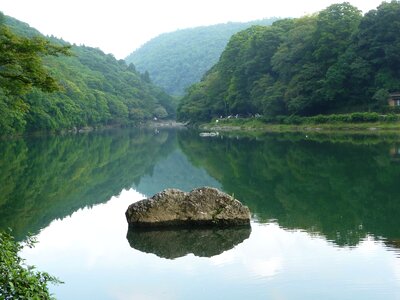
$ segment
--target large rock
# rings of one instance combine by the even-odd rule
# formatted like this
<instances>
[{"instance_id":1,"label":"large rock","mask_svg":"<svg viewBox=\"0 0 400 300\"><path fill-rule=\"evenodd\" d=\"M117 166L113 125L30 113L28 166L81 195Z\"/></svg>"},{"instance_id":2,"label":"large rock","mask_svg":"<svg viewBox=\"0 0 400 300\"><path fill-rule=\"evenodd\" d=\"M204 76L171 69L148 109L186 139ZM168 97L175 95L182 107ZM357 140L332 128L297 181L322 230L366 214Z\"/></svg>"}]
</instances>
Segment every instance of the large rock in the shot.
<instances>
[{"instance_id":1,"label":"large rock","mask_svg":"<svg viewBox=\"0 0 400 300\"><path fill-rule=\"evenodd\" d=\"M148 199L131 204L126 211L126 217L130 227L152 227L175 226L207 226L212 225L219 226L246 225L250 225L250 212L248 208L232 197L214 188L204 187L192 190L189 194L176 189L168 189L161 192Z\"/></svg>"}]
</instances>

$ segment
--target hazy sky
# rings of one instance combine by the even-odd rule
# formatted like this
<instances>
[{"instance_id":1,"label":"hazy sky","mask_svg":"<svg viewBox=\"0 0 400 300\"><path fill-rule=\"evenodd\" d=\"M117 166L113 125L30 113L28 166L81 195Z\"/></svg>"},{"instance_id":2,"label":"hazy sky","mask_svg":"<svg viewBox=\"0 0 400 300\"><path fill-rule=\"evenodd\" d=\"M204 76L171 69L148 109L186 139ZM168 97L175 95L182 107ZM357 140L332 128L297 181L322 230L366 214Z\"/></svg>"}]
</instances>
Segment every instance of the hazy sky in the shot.
<instances>
[{"instance_id":1,"label":"hazy sky","mask_svg":"<svg viewBox=\"0 0 400 300\"><path fill-rule=\"evenodd\" d=\"M5 14L16 18L29 24L44 34L56 36L72 43L81 44L94 47L98 47L107 53L112 53L118 58L124 58L135 49L152 38L162 33L190 27L223 23L230 21L247 21L269 17L297 17L319 11L334 3L339 3L344 1L323 0L191 0L67 0L0 0L0 10ZM365 12L378 6L383 1L379 0L346 0Z\"/></svg>"}]
</instances>

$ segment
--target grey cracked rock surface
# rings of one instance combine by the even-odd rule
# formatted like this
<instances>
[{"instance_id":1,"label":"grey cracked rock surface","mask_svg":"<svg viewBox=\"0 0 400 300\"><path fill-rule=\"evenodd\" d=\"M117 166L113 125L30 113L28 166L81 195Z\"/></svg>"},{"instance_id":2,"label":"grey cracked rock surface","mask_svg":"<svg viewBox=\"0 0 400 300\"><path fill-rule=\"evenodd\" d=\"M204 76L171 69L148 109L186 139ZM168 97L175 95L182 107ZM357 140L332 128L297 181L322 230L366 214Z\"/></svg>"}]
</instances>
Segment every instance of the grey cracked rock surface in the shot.
<instances>
[{"instance_id":1,"label":"grey cracked rock surface","mask_svg":"<svg viewBox=\"0 0 400 300\"><path fill-rule=\"evenodd\" d=\"M175 189L167 189L154 195L153 197L131 204L126 211L126 217L130 227L154 227L177 226L225 226L246 225L250 225L250 212L248 208L229 195L214 188L203 187L195 189L188 193Z\"/></svg>"}]
</instances>

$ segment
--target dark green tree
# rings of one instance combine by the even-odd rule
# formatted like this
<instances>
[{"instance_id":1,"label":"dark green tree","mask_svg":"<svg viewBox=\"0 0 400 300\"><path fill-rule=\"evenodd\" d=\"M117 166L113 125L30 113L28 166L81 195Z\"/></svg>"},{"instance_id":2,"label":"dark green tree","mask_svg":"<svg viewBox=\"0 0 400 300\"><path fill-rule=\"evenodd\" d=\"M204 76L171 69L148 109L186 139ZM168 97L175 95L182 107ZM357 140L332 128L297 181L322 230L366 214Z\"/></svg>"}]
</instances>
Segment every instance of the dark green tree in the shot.
<instances>
[{"instance_id":1,"label":"dark green tree","mask_svg":"<svg viewBox=\"0 0 400 300\"><path fill-rule=\"evenodd\" d=\"M133 125L150 119L157 114L156 108L162 107L167 113L169 118L175 118L175 106L171 97L162 90L151 83L148 77L139 73L133 65L128 65L122 60L118 60L111 55L107 55L98 49L82 46L72 46L62 40L51 37L46 38L26 24L9 17L2 17L5 21L1 27L0 60L0 135L11 133L23 133L27 131L49 131L74 130L87 126L94 127L108 125ZM70 56L60 55L71 52Z\"/></svg>"},{"instance_id":2,"label":"dark green tree","mask_svg":"<svg viewBox=\"0 0 400 300\"><path fill-rule=\"evenodd\" d=\"M29 104L21 97L33 88L37 88L46 92L51 92L61 89L50 72L43 64L43 57L48 55L57 56L61 54L65 55L69 55L69 47L55 45L41 37L27 38L18 36L11 31L6 25L4 16L0 11L0 121L0 133L12 132L23 128L26 122L24 118L29 108Z\"/></svg>"},{"instance_id":3,"label":"dark green tree","mask_svg":"<svg viewBox=\"0 0 400 300\"><path fill-rule=\"evenodd\" d=\"M373 74L373 78L374 87L371 93L375 93L377 89L383 88L392 91L400 91L400 38L399 34L400 28L400 1L392 1L390 2L383 2L378 8L367 13L361 22L358 34L356 40L356 49L361 61L368 66L368 70Z\"/></svg>"},{"instance_id":4,"label":"dark green tree","mask_svg":"<svg viewBox=\"0 0 400 300\"><path fill-rule=\"evenodd\" d=\"M35 242L34 238L28 238L26 242L23 244L16 242L9 232L0 232L0 298L5 300L12 299L54 299L50 294L48 288L48 283L56 284L61 283L59 280L45 272L36 271L33 266L26 266L23 259L18 255L24 246L33 247Z\"/></svg>"},{"instance_id":5,"label":"dark green tree","mask_svg":"<svg viewBox=\"0 0 400 300\"><path fill-rule=\"evenodd\" d=\"M25 93L34 87L50 92L57 90L59 87L55 79L50 75L49 71L43 64L43 57L48 55L57 56L61 54L66 55L70 54L68 46L58 46L45 39L40 37L26 38L15 35L4 23L4 15L2 15L3 23L0 22L0 86L7 95L19 96Z\"/></svg>"}]
</instances>

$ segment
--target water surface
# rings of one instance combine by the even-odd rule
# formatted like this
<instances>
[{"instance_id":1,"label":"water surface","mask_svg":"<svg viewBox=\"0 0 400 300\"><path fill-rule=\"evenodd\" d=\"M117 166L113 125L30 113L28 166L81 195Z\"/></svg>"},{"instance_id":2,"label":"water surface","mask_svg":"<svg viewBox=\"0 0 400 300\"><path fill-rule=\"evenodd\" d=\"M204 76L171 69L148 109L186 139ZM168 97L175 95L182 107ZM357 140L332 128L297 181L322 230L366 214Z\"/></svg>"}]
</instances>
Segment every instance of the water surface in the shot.
<instances>
[{"instance_id":1,"label":"water surface","mask_svg":"<svg viewBox=\"0 0 400 300\"><path fill-rule=\"evenodd\" d=\"M356 299L400 299L400 163L397 137L292 134L286 135L265 135L254 138L220 136L216 138L202 138L193 132L116 130L108 132L66 136L19 139L0 142L0 228L11 227L18 239L23 240L29 231L37 235L39 243L34 249L25 249L22 254L30 264L59 277L66 284L50 287L58 299ZM199 186L215 186L234 196L250 207L252 214L251 231L226 230L143 232L129 232L124 213L129 204L168 187L190 190Z\"/></svg>"}]
</instances>

